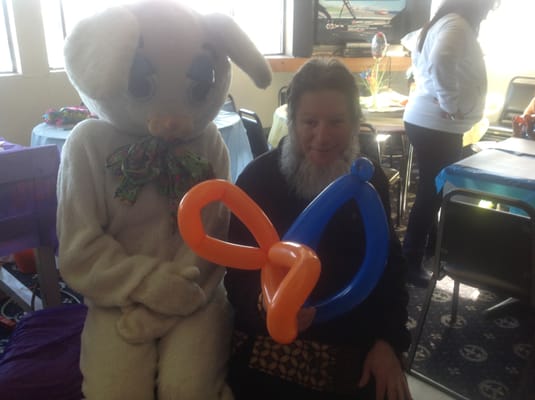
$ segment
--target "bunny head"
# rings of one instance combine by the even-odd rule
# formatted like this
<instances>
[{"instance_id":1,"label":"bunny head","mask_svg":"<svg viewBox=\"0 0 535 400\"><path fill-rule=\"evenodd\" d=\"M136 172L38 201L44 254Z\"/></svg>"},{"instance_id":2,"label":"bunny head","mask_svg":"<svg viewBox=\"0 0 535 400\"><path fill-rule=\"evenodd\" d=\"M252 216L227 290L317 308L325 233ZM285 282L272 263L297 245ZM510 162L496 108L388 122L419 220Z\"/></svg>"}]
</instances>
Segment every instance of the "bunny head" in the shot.
<instances>
[{"instance_id":1,"label":"bunny head","mask_svg":"<svg viewBox=\"0 0 535 400\"><path fill-rule=\"evenodd\" d=\"M202 15L172 0L146 0L131 4L112 7L79 22L67 39L64 50L66 70L70 80L86 106L101 119L108 121L117 129L138 136L150 134L167 138L190 139L200 134L206 126L217 114L227 95L231 77L229 58L248 75L258 87L265 88L271 83L271 71L264 58L245 34L229 16L218 14Z\"/></svg>"}]
</instances>

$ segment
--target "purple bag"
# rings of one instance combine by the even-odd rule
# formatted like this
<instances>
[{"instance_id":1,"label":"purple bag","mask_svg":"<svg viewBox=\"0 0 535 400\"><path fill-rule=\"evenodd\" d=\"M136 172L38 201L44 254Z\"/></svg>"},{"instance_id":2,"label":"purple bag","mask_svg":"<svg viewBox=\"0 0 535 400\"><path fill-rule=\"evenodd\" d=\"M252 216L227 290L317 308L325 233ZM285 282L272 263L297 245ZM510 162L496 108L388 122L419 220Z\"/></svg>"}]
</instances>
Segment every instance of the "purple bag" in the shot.
<instances>
[{"instance_id":1,"label":"purple bag","mask_svg":"<svg viewBox=\"0 0 535 400\"><path fill-rule=\"evenodd\" d=\"M80 350L80 338L87 311L86 305L81 304L74 304L55 307L32 312L23 317L15 328L0 359L0 395L3 400L32 400L45 398L59 400L79 400L83 398L81 390L82 376L79 366Z\"/></svg>"}]
</instances>

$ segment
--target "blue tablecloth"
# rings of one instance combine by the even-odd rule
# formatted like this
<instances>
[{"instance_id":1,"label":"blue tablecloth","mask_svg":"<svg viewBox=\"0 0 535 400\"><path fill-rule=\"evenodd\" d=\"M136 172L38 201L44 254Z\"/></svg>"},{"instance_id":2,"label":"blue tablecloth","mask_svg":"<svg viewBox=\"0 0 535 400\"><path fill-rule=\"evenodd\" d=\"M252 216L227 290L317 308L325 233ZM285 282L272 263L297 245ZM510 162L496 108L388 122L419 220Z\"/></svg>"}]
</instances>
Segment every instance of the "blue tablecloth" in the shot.
<instances>
[{"instance_id":1,"label":"blue tablecloth","mask_svg":"<svg viewBox=\"0 0 535 400\"><path fill-rule=\"evenodd\" d=\"M436 178L437 191L444 188L445 192L454 187L476 190L509 197L521 200L535 207L535 142L524 139L512 138L496 144L495 148L486 149L449 166L443 169Z\"/></svg>"},{"instance_id":2,"label":"blue tablecloth","mask_svg":"<svg viewBox=\"0 0 535 400\"><path fill-rule=\"evenodd\" d=\"M238 113L222 109L214 120L229 150L230 158L230 165L232 182L235 182L238 176L246 165L253 159L253 157L245 128ZM31 146L40 146L50 144L56 144L61 151L62 147L72 128L73 127L58 127L44 123L41 123L33 128L31 135Z\"/></svg>"},{"instance_id":3,"label":"blue tablecloth","mask_svg":"<svg viewBox=\"0 0 535 400\"><path fill-rule=\"evenodd\" d=\"M218 128L229 150L230 158L230 166L232 182L235 182L240 173L253 158L253 157L246 130L238 113L222 109L218 114L214 120L214 122Z\"/></svg>"}]
</instances>

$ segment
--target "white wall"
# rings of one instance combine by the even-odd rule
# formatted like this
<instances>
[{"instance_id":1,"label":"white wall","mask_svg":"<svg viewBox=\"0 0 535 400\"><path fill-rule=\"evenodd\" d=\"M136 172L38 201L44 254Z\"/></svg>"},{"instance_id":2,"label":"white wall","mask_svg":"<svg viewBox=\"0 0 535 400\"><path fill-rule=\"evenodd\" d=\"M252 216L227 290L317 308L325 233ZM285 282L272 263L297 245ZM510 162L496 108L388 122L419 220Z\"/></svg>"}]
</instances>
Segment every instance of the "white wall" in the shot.
<instances>
[{"instance_id":1,"label":"white wall","mask_svg":"<svg viewBox=\"0 0 535 400\"><path fill-rule=\"evenodd\" d=\"M79 104L80 100L68 81L64 72L49 72L47 66L43 30L40 15L40 0L13 0L15 17L18 24L17 39L22 50L21 59L23 74L14 76L0 76L0 118L1 124L0 135L13 142L28 145L32 128L42 121L42 115L47 109ZM534 13L518 13L516 19L508 18L504 20L502 28L498 30L494 29L496 39L490 38L487 46L494 49L487 59L490 98L499 105L509 79L515 75L535 75L535 52L528 50L511 52L511 44L516 44L515 49L520 48L519 41L531 38L532 23L528 21ZM234 97L238 107L248 108L257 112L266 128L271 125L273 112L277 105L277 94L280 87L287 84L291 77L291 73L275 73L272 85L266 90L257 89L247 76L239 69L233 67L233 78L230 91ZM507 35L506 22L511 24ZM507 0L517 2L526 0Z\"/></svg>"}]
</instances>

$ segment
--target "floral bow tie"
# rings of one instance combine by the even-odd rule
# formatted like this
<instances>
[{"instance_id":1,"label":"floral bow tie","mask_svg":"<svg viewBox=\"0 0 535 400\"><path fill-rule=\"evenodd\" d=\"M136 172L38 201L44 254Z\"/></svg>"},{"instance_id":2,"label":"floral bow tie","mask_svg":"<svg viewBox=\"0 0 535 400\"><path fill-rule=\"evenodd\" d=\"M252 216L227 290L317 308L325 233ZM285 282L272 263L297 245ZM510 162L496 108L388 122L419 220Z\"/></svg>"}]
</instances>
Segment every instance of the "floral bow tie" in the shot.
<instances>
[{"instance_id":1,"label":"floral bow tie","mask_svg":"<svg viewBox=\"0 0 535 400\"><path fill-rule=\"evenodd\" d=\"M121 178L121 181L115 192L115 196L129 204L134 204L140 191L146 184L153 182L159 192L171 200L170 206L176 214L176 207L186 192L197 183L205 180L215 178L211 164L207 161L189 151L185 151L176 156L176 147L182 143L178 141L170 142L150 135L139 142L123 146L114 151L107 159L106 167L110 169L112 174Z\"/></svg>"}]
</instances>

